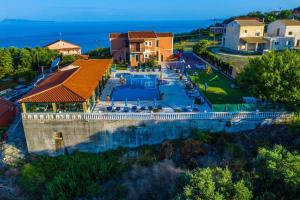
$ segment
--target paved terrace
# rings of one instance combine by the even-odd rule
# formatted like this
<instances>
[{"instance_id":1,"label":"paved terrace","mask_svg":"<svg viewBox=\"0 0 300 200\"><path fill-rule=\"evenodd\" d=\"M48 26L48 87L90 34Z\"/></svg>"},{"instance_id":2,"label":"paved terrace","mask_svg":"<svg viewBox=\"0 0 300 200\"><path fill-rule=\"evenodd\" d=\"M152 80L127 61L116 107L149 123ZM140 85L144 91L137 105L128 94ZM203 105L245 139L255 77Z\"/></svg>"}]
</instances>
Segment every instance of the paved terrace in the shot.
<instances>
[{"instance_id":1,"label":"paved terrace","mask_svg":"<svg viewBox=\"0 0 300 200\"><path fill-rule=\"evenodd\" d=\"M175 109L183 108L183 107L187 108L196 107L202 112L210 112L211 110L209 106L206 103L200 106L193 104L194 100L194 97L189 97L185 89L186 79L182 81L180 79L180 74L175 72L175 70L172 70L166 67L174 64L175 63L170 64L166 63L162 65L162 72L133 72L126 70L119 71L115 73L127 73L143 75L148 75L153 74L161 76L166 83L159 86L160 93L164 93L164 97L163 100L157 100L157 105L161 105L163 107L162 112L174 112ZM111 105L110 103L105 101L107 95L111 95L113 88L114 88L120 85L119 78L111 78L107 83L103 91L100 103L99 101L92 112L105 112L107 107ZM140 101L140 106L153 106L155 102L151 101ZM114 107L125 107L125 102L119 101L114 102ZM128 101L127 104L128 107L137 106L137 101ZM201 96L198 92L195 96ZM114 74L111 75L114 76Z\"/></svg>"}]
</instances>

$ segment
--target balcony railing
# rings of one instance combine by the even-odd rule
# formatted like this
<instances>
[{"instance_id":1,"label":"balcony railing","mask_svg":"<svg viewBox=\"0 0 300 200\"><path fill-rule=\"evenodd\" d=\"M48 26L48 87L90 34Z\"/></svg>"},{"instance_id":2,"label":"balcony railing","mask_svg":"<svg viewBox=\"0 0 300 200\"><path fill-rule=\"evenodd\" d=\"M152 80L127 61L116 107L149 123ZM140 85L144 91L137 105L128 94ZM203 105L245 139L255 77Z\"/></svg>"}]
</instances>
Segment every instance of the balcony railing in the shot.
<instances>
[{"instance_id":1,"label":"balcony railing","mask_svg":"<svg viewBox=\"0 0 300 200\"><path fill-rule=\"evenodd\" d=\"M254 119L291 119L294 115L293 113L281 112L206 112L208 113L202 112L204 113L23 113L22 116L23 120L42 120L40 121L47 120L53 121L70 120L130 120L155 120L159 121L168 120L231 120Z\"/></svg>"},{"instance_id":2,"label":"balcony railing","mask_svg":"<svg viewBox=\"0 0 300 200\"><path fill-rule=\"evenodd\" d=\"M143 47L131 47L130 50L132 52L144 52L145 50L145 48Z\"/></svg>"}]
</instances>

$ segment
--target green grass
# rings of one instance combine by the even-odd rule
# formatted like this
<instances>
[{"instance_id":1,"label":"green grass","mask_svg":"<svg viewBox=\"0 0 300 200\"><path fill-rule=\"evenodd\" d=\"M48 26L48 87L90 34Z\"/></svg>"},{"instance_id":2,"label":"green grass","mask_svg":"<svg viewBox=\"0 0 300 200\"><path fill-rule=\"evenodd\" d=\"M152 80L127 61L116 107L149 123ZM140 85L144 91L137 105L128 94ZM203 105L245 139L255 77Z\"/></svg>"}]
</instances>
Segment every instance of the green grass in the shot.
<instances>
[{"instance_id":1,"label":"green grass","mask_svg":"<svg viewBox=\"0 0 300 200\"><path fill-rule=\"evenodd\" d=\"M117 64L116 66L116 70L127 70L128 66L125 64Z\"/></svg>"},{"instance_id":2,"label":"green grass","mask_svg":"<svg viewBox=\"0 0 300 200\"><path fill-rule=\"evenodd\" d=\"M250 95L246 92L245 92L238 88L232 88L231 85L235 83L220 73L218 72L212 72L208 74L204 71L198 70L198 76L196 76L192 75L191 77L192 81L198 85L200 89L206 96L212 104L236 104L243 103L243 99L242 98ZM209 84L208 85L206 92L205 91L205 83Z\"/></svg>"}]
</instances>

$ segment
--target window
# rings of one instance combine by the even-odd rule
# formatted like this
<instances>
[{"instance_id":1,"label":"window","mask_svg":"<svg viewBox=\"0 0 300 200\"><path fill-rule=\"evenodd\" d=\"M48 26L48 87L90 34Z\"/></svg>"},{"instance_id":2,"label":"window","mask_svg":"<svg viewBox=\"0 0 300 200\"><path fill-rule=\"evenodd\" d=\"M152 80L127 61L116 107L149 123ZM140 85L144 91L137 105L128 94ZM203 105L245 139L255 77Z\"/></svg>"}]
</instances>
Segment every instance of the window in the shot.
<instances>
[{"instance_id":1,"label":"window","mask_svg":"<svg viewBox=\"0 0 300 200\"><path fill-rule=\"evenodd\" d=\"M156 47L160 46L159 45L159 41L157 39L156 43Z\"/></svg>"},{"instance_id":2,"label":"window","mask_svg":"<svg viewBox=\"0 0 300 200\"><path fill-rule=\"evenodd\" d=\"M279 42L278 42L273 43L277 46L278 44L279 46Z\"/></svg>"},{"instance_id":3,"label":"window","mask_svg":"<svg viewBox=\"0 0 300 200\"><path fill-rule=\"evenodd\" d=\"M243 31L246 33L248 33L248 30Z\"/></svg>"},{"instance_id":4,"label":"window","mask_svg":"<svg viewBox=\"0 0 300 200\"><path fill-rule=\"evenodd\" d=\"M288 35L293 35L293 32L289 32Z\"/></svg>"},{"instance_id":5,"label":"window","mask_svg":"<svg viewBox=\"0 0 300 200\"><path fill-rule=\"evenodd\" d=\"M149 57L150 59L150 55L148 54L144 54L144 58L148 59Z\"/></svg>"},{"instance_id":6,"label":"window","mask_svg":"<svg viewBox=\"0 0 300 200\"><path fill-rule=\"evenodd\" d=\"M257 36L260 36L260 32L257 32L256 31L255 36L259 37Z\"/></svg>"},{"instance_id":7,"label":"window","mask_svg":"<svg viewBox=\"0 0 300 200\"><path fill-rule=\"evenodd\" d=\"M278 28L277 31L277 36L281 35L280 34L280 28Z\"/></svg>"},{"instance_id":8,"label":"window","mask_svg":"<svg viewBox=\"0 0 300 200\"><path fill-rule=\"evenodd\" d=\"M150 47L152 46L152 42L151 41L147 41L143 43L145 44L143 45Z\"/></svg>"},{"instance_id":9,"label":"window","mask_svg":"<svg viewBox=\"0 0 300 200\"><path fill-rule=\"evenodd\" d=\"M140 55L135 55L136 62L139 62L140 61L139 56Z\"/></svg>"},{"instance_id":10,"label":"window","mask_svg":"<svg viewBox=\"0 0 300 200\"><path fill-rule=\"evenodd\" d=\"M287 46L292 46L292 41L287 41Z\"/></svg>"}]
</instances>

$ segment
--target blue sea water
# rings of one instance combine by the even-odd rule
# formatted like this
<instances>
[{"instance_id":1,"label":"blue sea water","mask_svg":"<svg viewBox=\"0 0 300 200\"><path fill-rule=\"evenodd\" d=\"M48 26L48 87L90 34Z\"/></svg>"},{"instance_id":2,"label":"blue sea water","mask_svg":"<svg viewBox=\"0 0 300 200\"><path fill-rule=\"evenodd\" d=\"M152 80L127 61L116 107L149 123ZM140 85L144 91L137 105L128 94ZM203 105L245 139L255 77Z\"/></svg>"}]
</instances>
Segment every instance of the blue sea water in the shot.
<instances>
[{"instance_id":1,"label":"blue sea water","mask_svg":"<svg viewBox=\"0 0 300 200\"><path fill-rule=\"evenodd\" d=\"M126 22L122 21L106 22L12 22L0 22L0 47L8 47L13 46L21 48L24 47L29 47L44 46L56 40L60 39L60 35L63 40L69 41L82 47L83 53L98 47L109 47L109 32L122 32L144 30L165 31L169 31L174 33L189 32L195 29L207 27L214 22L211 20L200 20L198 21L134 21Z\"/></svg>"}]
</instances>

